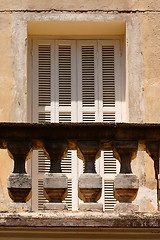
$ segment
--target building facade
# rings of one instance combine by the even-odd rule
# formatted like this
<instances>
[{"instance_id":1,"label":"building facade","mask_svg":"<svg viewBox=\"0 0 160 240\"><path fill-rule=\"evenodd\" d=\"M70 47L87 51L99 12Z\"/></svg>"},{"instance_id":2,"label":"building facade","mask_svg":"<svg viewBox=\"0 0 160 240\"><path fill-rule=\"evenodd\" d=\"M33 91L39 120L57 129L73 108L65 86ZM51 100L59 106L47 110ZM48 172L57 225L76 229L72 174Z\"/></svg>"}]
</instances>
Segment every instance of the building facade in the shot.
<instances>
[{"instance_id":1,"label":"building facade","mask_svg":"<svg viewBox=\"0 0 160 240\"><path fill-rule=\"evenodd\" d=\"M0 122L33 122L52 122L56 123L61 122L115 122L138 123L159 123L160 112L159 107L159 72L160 34L159 30L160 12L160 3L149 0L144 1L134 0L126 0L112 1L108 0L78 1L69 0L55 1L4 1L0 0L0 29L1 33L0 44L1 59L0 72L1 89L0 100ZM139 212L157 212L157 182L154 171L154 162L144 151L139 151L136 158L132 162L132 169L139 179L139 190L135 203L139 205ZM104 151L96 166L98 172L103 178L103 189L100 201L103 205L103 211L112 211L116 202L113 196L112 188L115 175L119 172L119 165L110 151ZM33 179L33 186L31 203L33 211L41 210L44 200L42 191L43 175L49 168L49 163L42 151L35 151L32 159L28 160L27 168ZM66 201L71 211L77 211L79 206L77 180L83 170L83 162L77 158L76 152L72 150L62 162L62 172L68 176L69 182L69 194ZM7 178L12 171L13 161L9 158L6 150L1 150L0 182L1 186L0 197L0 206L2 211L7 211L7 205L10 201L7 190Z\"/></svg>"}]
</instances>

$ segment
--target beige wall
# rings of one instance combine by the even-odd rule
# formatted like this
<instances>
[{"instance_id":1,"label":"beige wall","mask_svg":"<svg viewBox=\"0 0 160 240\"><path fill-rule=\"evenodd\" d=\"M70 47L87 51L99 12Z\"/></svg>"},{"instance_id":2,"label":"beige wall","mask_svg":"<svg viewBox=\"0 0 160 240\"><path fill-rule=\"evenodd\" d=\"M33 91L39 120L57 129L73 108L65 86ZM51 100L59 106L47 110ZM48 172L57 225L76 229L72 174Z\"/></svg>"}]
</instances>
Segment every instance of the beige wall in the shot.
<instances>
[{"instance_id":1,"label":"beige wall","mask_svg":"<svg viewBox=\"0 0 160 240\"><path fill-rule=\"evenodd\" d=\"M47 0L43 1L39 0L34 1L30 0L1 0L0 5L0 10L3 11L7 10L8 11L17 10L15 11L22 10L74 10L102 10L106 11L117 10L123 10L128 11L132 10L137 11L135 10L144 11L148 10L151 11L156 11L160 9L160 3L159 1L151 0L143 0L145 1L137 0L87 0L89 1L83 0L76 1L70 0Z\"/></svg>"},{"instance_id":2,"label":"beige wall","mask_svg":"<svg viewBox=\"0 0 160 240\"><path fill-rule=\"evenodd\" d=\"M125 73L126 86L125 103L126 120L130 122L159 122L160 110L159 105L160 101L159 96L160 83L159 79L160 73L160 69L159 65L160 61L160 31L159 27L160 23L160 2L156 1L124 0L84 0L79 1L67 0L47 0L43 1L39 0L35 1L29 0L11 0L0 0L0 31L1 35L0 42L1 63L0 66L0 80L1 84L0 93L0 121L10 121L23 122L27 121L28 110L27 101L29 85L29 81L27 81L27 46L29 46L29 35L33 35L36 29L35 22L40 21L54 23L64 21L71 22L71 35L76 22L87 22L89 25L94 22L104 27L104 35L124 35L123 47L124 59L126 60ZM153 210L156 202L156 183L154 179L153 163L151 159L142 153L139 153L137 159L133 161L133 169L140 179L141 192L138 199L141 200L141 210ZM0 181L3 191L0 191L0 195L1 209L6 206L8 199L6 188L6 178L11 171L12 166L12 162L5 153L1 153L1 166L5 161L5 167L0 167ZM39 34L45 34L50 35L50 30L46 33L46 29L41 22ZM121 29L116 27L115 23L120 23ZM148 200L143 196L149 196ZM126 33L124 27L126 25Z\"/></svg>"}]
</instances>

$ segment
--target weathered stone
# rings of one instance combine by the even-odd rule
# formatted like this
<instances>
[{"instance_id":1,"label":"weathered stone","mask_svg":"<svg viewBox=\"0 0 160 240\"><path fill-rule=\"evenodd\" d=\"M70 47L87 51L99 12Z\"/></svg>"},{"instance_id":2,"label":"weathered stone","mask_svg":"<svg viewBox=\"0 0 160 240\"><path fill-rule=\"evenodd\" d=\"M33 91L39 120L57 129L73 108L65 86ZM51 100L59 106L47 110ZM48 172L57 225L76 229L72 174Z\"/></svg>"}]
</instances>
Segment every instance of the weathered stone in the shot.
<instances>
[{"instance_id":1,"label":"weathered stone","mask_svg":"<svg viewBox=\"0 0 160 240\"><path fill-rule=\"evenodd\" d=\"M46 173L44 176L44 184L43 182L44 188L44 194L47 200L48 198L49 202L56 202L54 203L60 202L65 199L65 198L67 195L67 187L68 183L67 178L64 174L60 173Z\"/></svg>"},{"instance_id":2,"label":"weathered stone","mask_svg":"<svg viewBox=\"0 0 160 240\"><path fill-rule=\"evenodd\" d=\"M82 173L79 179L78 184L80 188L102 188L102 177L100 175L93 173L84 173L83 175Z\"/></svg>"},{"instance_id":3,"label":"weathered stone","mask_svg":"<svg viewBox=\"0 0 160 240\"><path fill-rule=\"evenodd\" d=\"M139 185L139 181L137 176L133 174L119 174L115 177L114 182L114 187L117 188L123 188L134 189L138 189Z\"/></svg>"},{"instance_id":4,"label":"weathered stone","mask_svg":"<svg viewBox=\"0 0 160 240\"><path fill-rule=\"evenodd\" d=\"M7 186L9 195L14 202L24 202L28 201L31 197L31 194L32 182L31 178L29 174L15 173L11 173L8 178L7 181Z\"/></svg>"},{"instance_id":5,"label":"weathered stone","mask_svg":"<svg viewBox=\"0 0 160 240\"><path fill-rule=\"evenodd\" d=\"M156 141L147 141L146 144L146 151L153 160L154 161L155 177L157 179L158 179L159 169L159 163L160 143Z\"/></svg>"},{"instance_id":6,"label":"weathered stone","mask_svg":"<svg viewBox=\"0 0 160 240\"><path fill-rule=\"evenodd\" d=\"M12 202L8 204L8 212L13 213L28 212L32 211L31 210L31 205L27 203L13 202Z\"/></svg>"},{"instance_id":7,"label":"weathered stone","mask_svg":"<svg viewBox=\"0 0 160 240\"><path fill-rule=\"evenodd\" d=\"M103 204L99 203L96 203L91 202L87 203L84 203L79 205L79 210L82 211L94 211L92 212L97 211L103 211Z\"/></svg>"},{"instance_id":8,"label":"weathered stone","mask_svg":"<svg viewBox=\"0 0 160 240\"><path fill-rule=\"evenodd\" d=\"M136 157L137 153L138 145L137 141L128 141L125 140L121 141L115 141L114 144L114 156L119 160L121 165L120 166L120 173L132 173L131 165L131 161Z\"/></svg>"},{"instance_id":9,"label":"weathered stone","mask_svg":"<svg viewBox=\"0 0 160 240\"><path fill-rule=\"evenodd\" d=\"M115 197L119 202L123 202L130 203L136 198L138 190L139 185L139 181L136 175L130 174L119 174L115 177L114 182L114 191Z\"/></svg>"},{"instance_id":10,"label":"weathered stone","mask_svg":"<svg viewBox=\"0 0 160 240\"><path fill-rule=\"evenodd\" d=\"M13 173L26 173L25 166L25 161L29 158L31 157L32 151L32 145L31 141L23 140L15 140L11 141L7 141L7 149L10 156L14 161L14 166Z\"/></svg>"},{"instance_id":11,"label":"weathered stone","mask_svg":"<svg viewBox=\"0 0 160 240\"><path fill-rule=\"evenodd\" d=\"M102 177L100 175L93 173L85 173L81 175L78 182L79 189L79 193L78 194L80 199L84 201L85 202L95 202L100 199L102 188Z\"/></svg>"},{"instance_id":12,"label":"weathered stone","mask_svg":"<svg viewBox=\"0 0 160 240\"><path fill-rule=\"evenodd\" d=\"M7 181L7 187L10 188L31 188L32 183L31 182L31 178L29 174L15 173L11 173L8 178Z\"/></svg>"},{"instance_id":13,"label":"weathered stone","mask_svg":"<svg viewBox=\"0 0 160 240\"><path fill-rule=\"evenodd\" d=\"M81 153L80 155L78 155L79 157L83 156L84 164L85 164L84 173L96 173L95 166L95 162L96 158L100 156L100 141L84 141L79 140L78 142L77 140L77 145ZM79 154L79 150L78 153Z\"/></svg>"},{"instance_id":14,"label":"weathered stone","mask_svg":"<svg viewBox=\"0 0 160 240\"><path fill-rule=\"evenodd\" d=\"M19 227L24 227L26 232L26 228L29 232L29 228L26 227L30 227L32 235L34 229L38 231L37 227L43 227L51 232L52 231L58 231L61 235L64 229L64 239L68 231L69 234L69 230L73 230L75 232L76 228L80 234L80 226L82 231L88 233L89 227L91 231L91 238L93 238L94 234L93 232L98 228L98 233L97 238L104 237L101 234L103 230L107 230L107 237L110 232L116 233L112 239L117 239L117 233L116 232L119 227L120 232L129 231L130 233L133 229L136 233L135 239L137 239L137 235L139 238L138 232L142 230L142 231L146 232L146 238L143 239L148 239L149 231L156 232L160 234L159 230L160 222L160 214L155 212L149 213L133 213L129 214L125 213L117 214L105 212L90 212L92 211L84 212L77 212L67 211L57 212L58 211L50 213L37 212L23 213L0 213L0 223L1 231L3 231L4 227L12 227L13 231L15 230L14 227L18 227L17 232L20 231ZM133 239L133 234L132 237L126 239ZM159 240L159 237L154 238ZM46 237L44 235L44 240Z\"/></svg>"},{"instance_id":15,"label":"weathered stone","mask_svg":"<svg viewBox=\"0 0 160 240\"><path fill-rule=\"evenodd\" d=\"M64 140L45 140L44 143L45 150L45 154L50 160L50 173L61 173L61 162L62 158L64 158L67 154L67 141L63 139Z\"/></svg>"},{"instance_id":16,"label":"weathered stone","mask_svg":"<svg viewBox=\"0 0 160 240\"><path fill-rule=\"evenodd\" d=\"M46 173L44 176L44 188L67 188L67 178L64 174L60 173Z\"/></svg>"},{"instance_id":17,"label":"weathered stone","mask_svg":"<svg viewBox=\"0 0 160 240\"><path fill-rule=\"evenodd\" d=\"M68 210L67 204L65 203L55 203L51 202L49 203L45 203L44 202L43 207L46 213L47 212L52 212L53 210L56 211Z\"/></svg>"},{"instance_id":18,"label":"weathered stone","mask_svg":"<svg viewBox=\"0 0 160 240\"><path fill-rule=\"evenodd\" d=\"M128 212L128 214L138 212L139 208L139 206L135 204L129 203L117 203L114 208L114 211L119 213L123 213L127 214Z\"/></svg>"}]
</instances>

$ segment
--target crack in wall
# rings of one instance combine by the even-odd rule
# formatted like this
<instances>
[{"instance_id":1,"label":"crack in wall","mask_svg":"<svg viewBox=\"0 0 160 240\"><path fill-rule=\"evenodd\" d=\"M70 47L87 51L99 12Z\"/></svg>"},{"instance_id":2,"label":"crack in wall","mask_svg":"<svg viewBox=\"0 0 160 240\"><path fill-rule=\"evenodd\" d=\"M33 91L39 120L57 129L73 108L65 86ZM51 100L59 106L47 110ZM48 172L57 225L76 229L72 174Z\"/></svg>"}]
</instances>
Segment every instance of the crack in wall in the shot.
<instances>
[{"instance_id":1,"label":"crack in wall","mask_svg":"<svg viewBox=\"0 0 160 240\"><path fill-rule=\"evenodd\" d=\"M71 10L67 9L63 10L57 9L44 9L40 10L34 9L33 10L27 9L23 9L19 10L0 10L0 13L51 13L58 12L63 13L61 12L76 13L102 13L119 14L139 14L137 13L146 14L160 14L160 10L128 10L102 10L98 9L92 10L88 9L82 10Z\"/></svg>"}]
</instances>

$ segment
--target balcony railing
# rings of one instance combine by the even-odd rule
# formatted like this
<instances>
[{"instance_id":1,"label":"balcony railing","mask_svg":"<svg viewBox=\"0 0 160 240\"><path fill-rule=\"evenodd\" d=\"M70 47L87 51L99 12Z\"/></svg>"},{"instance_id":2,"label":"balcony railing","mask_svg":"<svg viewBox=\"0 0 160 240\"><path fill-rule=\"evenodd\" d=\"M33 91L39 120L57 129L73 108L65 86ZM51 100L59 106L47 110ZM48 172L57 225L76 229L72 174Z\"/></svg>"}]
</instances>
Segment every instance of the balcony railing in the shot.
<instances>
[{"instance_id":1,"label":"balcony railing","mask_svg":"<svg viewBox=\"0 0 160 240\"><path fill-rule=\"evenodd\" d=\"M160 124L133 124L119 123L115 124L111 123L59 123L44 124L16 123L0 123L0 148L8 150L10 156L14 161L14 167L13 171L8 178L8 191L11 198L16 206L22 204L24 206L31 196L32 183L30 174L26 174L25 161L31 157L32 150L43 149L46 155L50 160L50 168L49 172L44 174L43 189L44 187L44 195L48 201L44 206L44 210L62 210L67 209L66 203L62 203L67 194L67 177L61 171L61 161L66 154L68 150L77 150L78 157L84 161L84 173L80 176L78 181L79 197L84 203L80 205L80 210L102 210L102 205L97 202L101 195L102 187L102 179L100 175L96 173L95 166L95 161L100 154L101 150L113 150L114 156L120 161L120 173L114 178L114 194L118 202L115 207L115 211L138 211L138 206L131 202L136 198L139 186L139 181L137 176L132 173L131 162L136 156L138 150L145 150L151 157L154 161L155 175L158 183L159 175L160 134Z\"/></svg>"}]
</instances>

